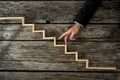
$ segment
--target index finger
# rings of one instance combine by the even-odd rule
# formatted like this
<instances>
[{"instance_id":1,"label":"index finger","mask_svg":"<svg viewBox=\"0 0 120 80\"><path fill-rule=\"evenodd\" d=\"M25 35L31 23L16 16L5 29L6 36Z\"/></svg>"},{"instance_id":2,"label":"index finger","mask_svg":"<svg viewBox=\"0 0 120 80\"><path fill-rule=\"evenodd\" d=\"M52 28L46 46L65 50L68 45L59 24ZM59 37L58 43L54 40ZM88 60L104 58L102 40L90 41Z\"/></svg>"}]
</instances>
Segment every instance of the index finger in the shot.
<instances>
[{"instance_id":1,"label":"index finger","mask_svg":"<svg viewBox=\"0 0 120 80\"><path fill-rule=\"evenodd\" d=\"M61 39L65 37L67 35L64 33L57 39Z\"/></svg>"},{"instance_id":2,"label":"index finger","mask_svg":"<svg viewBox=\"0 0 120 80\"><path fill-rule=\"evenodd\" d=\"M67 42L68 36L65 36L64 39L65 45L67 45Z\"/></svg>"}]
</instances>

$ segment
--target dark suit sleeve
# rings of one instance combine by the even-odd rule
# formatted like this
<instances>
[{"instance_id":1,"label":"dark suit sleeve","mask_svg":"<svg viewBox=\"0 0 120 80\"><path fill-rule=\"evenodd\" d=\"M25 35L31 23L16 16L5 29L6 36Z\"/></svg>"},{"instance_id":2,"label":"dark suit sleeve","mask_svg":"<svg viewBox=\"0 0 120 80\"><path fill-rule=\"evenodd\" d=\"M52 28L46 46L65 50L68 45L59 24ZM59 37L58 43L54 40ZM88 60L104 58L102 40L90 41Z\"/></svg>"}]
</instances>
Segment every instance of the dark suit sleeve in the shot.
<instances>
[{"instance_id":1,"label":"dark suit sleeve","mask_svg":"<svg viewBox=\"0 0 120 80\"><path fill-rule=\"evenodd\" d=\"M83 27L86 27L89 21L92 17L99 6L102 0L85 0L85 4L84 5L79 11L75 17L73 21L75 21L83 25Z\"/></svg>"}]
</instances>

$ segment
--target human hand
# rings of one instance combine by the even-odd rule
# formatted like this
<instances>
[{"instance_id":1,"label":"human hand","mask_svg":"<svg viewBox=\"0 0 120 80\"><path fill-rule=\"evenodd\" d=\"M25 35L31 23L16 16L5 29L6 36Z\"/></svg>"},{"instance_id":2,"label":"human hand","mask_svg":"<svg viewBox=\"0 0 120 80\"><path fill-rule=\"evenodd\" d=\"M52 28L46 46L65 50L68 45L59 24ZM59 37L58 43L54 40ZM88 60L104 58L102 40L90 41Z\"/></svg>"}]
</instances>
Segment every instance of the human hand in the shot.
<instances>
[{"instance_id":1,"label":"human hand","mask_svg":"<svg viewBox=\"0 0 120 80\"><path fill-rule=\"evenodd\" d=\"M80 25L78 24L74 24L74 25L60 36L59 39L64 39L65 44L67 44L67 39L74 40L76 40L76 37L75 37L77 33L78 33L80 29Z\"/></svg>"}]
</instances>

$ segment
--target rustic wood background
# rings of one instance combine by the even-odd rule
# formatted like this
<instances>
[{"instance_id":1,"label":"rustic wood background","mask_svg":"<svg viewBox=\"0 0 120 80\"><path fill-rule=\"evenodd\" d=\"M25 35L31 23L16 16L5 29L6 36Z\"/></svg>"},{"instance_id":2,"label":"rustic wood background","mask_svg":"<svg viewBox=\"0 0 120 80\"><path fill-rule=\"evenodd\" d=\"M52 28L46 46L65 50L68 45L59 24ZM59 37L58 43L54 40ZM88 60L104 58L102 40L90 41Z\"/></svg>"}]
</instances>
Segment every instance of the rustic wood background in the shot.
<instances>
[{"instance_id":1,"label":"rustic wood background","mask_svg":"<svg viewBox=\"0 0 120 80\"><path fill-rule=\"evenodd\" d=\"M85 63L80 62L76 62L74 59L74 55L65 55L64 50L64 48L54 47L53 45L53 41L51 40L42 40L42 34L40 33L32 33L31 27L22 27L20 21L8 20L0 21L0 80L120 80L120 24L120 0L103 0L103 1L97 12L95 14L88 25L86 29L82 29L78 35L77 36L78 39L75 41L70 41L68 42L69 48L68 46L69 51L78 51L79 53L79 57L82 58L86 58L90 60L90 66L105 66L116 67L117 69L116 71L90 70L85 69ZM47 0L49 1L0 1L0 17L25 17L26 21L26 23L35 23L36 27L36 29L45 29L46 31L46 36L54 36L58 38L59 35L65 31L72 25L72 21L74 17L78 11L83 5L84 4L84 0L68 1L52 1ZM63 43L63 40L57 40L58 43Z\"/></svg>"}]
</instances>

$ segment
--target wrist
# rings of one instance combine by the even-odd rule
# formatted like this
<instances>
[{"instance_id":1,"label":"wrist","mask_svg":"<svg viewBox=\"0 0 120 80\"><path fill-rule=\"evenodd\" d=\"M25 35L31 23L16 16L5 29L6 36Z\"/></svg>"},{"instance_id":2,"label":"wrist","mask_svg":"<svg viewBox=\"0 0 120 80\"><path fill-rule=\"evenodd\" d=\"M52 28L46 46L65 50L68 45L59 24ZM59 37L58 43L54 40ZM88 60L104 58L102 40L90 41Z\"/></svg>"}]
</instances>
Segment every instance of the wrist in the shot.
<instances>
[{"instance_id":1,"label":"wrist","mask_svg":"<svg viewBox=\"0 0 120 80\"><path fill-rule=\"evenodd\" d=\"M80 25L76 23L72 26L75 28L79 30L80 29Z\"/></svg>"}]
</instances>

